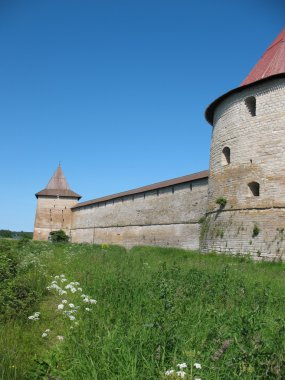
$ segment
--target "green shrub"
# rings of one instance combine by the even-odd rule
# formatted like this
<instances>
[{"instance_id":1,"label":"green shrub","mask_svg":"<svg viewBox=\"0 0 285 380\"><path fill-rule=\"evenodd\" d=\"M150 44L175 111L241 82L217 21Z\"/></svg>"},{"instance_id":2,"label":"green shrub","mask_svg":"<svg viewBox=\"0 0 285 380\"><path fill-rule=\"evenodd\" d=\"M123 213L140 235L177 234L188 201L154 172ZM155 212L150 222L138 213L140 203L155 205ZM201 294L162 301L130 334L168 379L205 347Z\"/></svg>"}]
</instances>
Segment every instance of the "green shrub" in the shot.
<instances>
[{"instance_id":1,"label":"green shrub","mask_svg":"<svg viewBox=\"0 0 285 380\"><path fill-rule=\"evenodd\" d=\"M198 221L199 224L203 224L205 222L206 218L206 216L202 216Z\"/></svg>"},{"instance_id":2,"label":"green shrub","mask_svg":"<svg viewBox=\"0 0 285 380\"><path fill-rule=\"evenodd\" d=\"M220 208L226 207L224 206L228 203L227 202L226 198L222 197L218 197L220 198L217 198L216 203L217 204L221 207Z\"/></svg>"},{"instance_id":3,"label":"green shrub","mask_svg":"<svg viewBox=\"0 0 285 380\"><path fill-rule=\"evenodd\" d=\"M59 231L54 231L50 232L50 238L53 243L64 243L69 241L69 236L62 230L57 230Z\"/></svg>"}]
</instances>

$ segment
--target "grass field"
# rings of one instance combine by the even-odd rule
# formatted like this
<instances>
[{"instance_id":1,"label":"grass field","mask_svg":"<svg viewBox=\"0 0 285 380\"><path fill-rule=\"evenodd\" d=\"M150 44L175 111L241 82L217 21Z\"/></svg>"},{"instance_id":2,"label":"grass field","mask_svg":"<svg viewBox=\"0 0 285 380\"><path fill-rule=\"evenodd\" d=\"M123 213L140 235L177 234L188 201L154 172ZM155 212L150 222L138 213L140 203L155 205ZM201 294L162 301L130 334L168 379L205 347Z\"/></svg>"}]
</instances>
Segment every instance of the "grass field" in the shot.
<instances>
[{"instance_id":1,"label":"grass field","mask_svg":"<svg viewBox=\"0 0 285 380\"><path fill-rule=\"evenodd\" d=\"M50 243L0 240L0 379L101 380L180 379L285 379L285 266L281 263L254 263L249 258L218 255L205 255L185 250L142 247L138 247L128 251L121 247L71 244L59 245Z\"/></svg>"}]
</instances>

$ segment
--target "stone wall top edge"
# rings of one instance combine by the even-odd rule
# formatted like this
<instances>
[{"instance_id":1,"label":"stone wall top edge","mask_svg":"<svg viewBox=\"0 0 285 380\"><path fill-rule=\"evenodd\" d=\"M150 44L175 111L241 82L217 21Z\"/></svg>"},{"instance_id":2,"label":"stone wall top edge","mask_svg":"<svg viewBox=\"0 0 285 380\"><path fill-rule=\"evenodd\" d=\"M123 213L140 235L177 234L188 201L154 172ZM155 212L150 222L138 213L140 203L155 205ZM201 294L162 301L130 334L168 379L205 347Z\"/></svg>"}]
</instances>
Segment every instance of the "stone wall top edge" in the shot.
<instances>
[{"instance_id":1,"label":"stone wall top edge","mask_svg":"<svg viewBox=\"0 0 285 380\"><path fill-rule=\"evenodd\" d=\"M229 108L229 107L242 101L249 96L253 96L258 97L279 89L285 89L285 77L279 78L273 78L264 82L258 82L251 85L250 87L242 88L239 91L231 93L219 102L215 108L213 118L213 128L216 124L224 110Z\"/></svg>"},{"instance_id":2,"label":"stone wall top edge","mask_svg":"<svg viewBox=\"0 0 285 380\"><path fill-rule=\"evenodd\" d=\"M163 191L167 190L171 191L173 189L172 188L177 191L177 190L185 188L188 184L189 187L191 183L193 187L201 187L208 186L208 177L190 181L170 186L162 187L155 190L144 191L132 194L133 195L125 195L112 198L108 199L109 200L95 201L93 202L85 205L83 204L82 206L79 204L72 208L71 207L72 212L76 212L80 210L81 209L86 209L96 207L98 207L103 204L109 204L114 201L115 203L120 201L121 200L130 200L134 197L142 198L143 194L152 195L156 195L157 190L161 190Z\"/></svg>"}]
</instances>

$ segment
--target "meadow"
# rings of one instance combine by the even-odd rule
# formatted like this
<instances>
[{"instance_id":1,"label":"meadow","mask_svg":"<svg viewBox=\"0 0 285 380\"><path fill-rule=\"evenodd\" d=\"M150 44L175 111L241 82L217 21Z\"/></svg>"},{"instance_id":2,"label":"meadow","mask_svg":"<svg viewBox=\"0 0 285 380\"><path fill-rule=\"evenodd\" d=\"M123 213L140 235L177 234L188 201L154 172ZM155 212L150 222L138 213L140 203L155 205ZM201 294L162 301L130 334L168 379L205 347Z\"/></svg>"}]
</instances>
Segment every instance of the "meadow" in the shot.
<instances>
[{"instance_id":1,"label":"meadow","mask_svg":"<svg viewBox=\"0 0 285 380\"><path fill-rule=\"evenodd\" d=\"M49 242L15 241L1 239L0 244L0 379L98 380L205 379L285 379L285 267L283 263L254 262L248 257L234 257L194 252L170 248L138 247L128 250L118 246L73 244L53 244Z\"/></svg>"}]
</instances>

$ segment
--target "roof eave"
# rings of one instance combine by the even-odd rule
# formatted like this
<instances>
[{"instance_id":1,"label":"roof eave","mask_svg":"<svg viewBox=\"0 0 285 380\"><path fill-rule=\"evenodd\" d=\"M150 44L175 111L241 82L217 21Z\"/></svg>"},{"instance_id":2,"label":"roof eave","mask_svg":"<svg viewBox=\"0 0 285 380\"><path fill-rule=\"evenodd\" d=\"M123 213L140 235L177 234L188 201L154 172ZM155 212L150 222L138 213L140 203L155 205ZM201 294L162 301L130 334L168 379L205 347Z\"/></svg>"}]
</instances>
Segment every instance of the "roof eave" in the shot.
<instances>
[{"instance_id":1,"label":"roof eave","mask_svg":"<svg viewBox=\"0 0 285 380\"><path fill-rule=\"evenodd\" d=\"M92 205L98 203L104 202L120 198L126 196L133 195L155 190L162 188L173 186L178 184L182 184L188 182L192 182L196 180L207 178L209 173L207 170L195 173L191 174L193 175L188 175L160 182L145 186L118 193L94 199L80 203L72 207L71 209L75 209Z\"/></svg>"},{"instance_id":2,"label":"roof eave","mask_svg":"<svg viewBox=\"0 0 285 380\"><path fill-rule=\"evenodd\" d=\"M277 78L285 77L285 73L280 73L278 74L272 75L242 86L240 86L224 94L215 100L206 108L205 113L205 117L209 124L213 126L213 119L215 110L218 105L225 99L232 94L240 92L247 88L253 87L254 85L258 84Z\"/></svg>"},{"instance_id":3,"label":"roof eave","mask_svg":"<svg viewBox=\"0 0 285 380\"><path fill-rule=\"evenodd\" d=\"M35 194L36 198L38 198L40 196L47 196L54 197L59 195L60 198L73 198L78 199L78 200L82 198L82 196L76 193L71 191L73 193L71 194L63 194L59 192L61 191L56 192L56 189L54 193L46 194L43 192L47 189L43 189Z\"/></svg>"}]
</instances>

